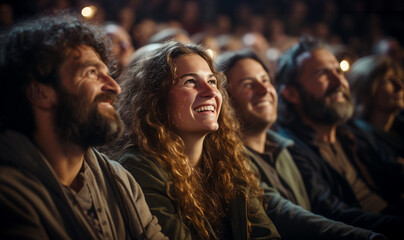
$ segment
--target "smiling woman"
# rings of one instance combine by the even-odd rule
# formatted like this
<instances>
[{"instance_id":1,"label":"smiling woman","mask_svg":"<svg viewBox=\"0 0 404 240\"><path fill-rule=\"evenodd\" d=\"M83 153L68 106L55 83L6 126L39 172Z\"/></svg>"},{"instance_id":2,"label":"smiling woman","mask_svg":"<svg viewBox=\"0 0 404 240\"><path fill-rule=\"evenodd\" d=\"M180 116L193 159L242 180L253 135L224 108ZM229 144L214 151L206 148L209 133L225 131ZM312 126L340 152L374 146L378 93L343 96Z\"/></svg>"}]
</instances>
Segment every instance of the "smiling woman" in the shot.
<instances>
[{"instance_id":1,"label":"smiling woman","mask_svg":"<svg viewBox=\"0 0 404 240\"><path fill-rule=\"evenodd\" d=\"M266 215L259 200L262 195L247 164L247 160L242 151L243 144L239 136L239 125L229 104L223 77L214 70L211 57L200 46L170 42L163 45L158 49L130 63L121 76L123 91L118 102L118 109L126 126L126 134L119 142L121 156L119 161L138 179L152 213L158 217L164 233L172 239L246 239L250 237L257 237L268 239L278 239L279 235L274 225Z\"/></svg>"}]
</instances>

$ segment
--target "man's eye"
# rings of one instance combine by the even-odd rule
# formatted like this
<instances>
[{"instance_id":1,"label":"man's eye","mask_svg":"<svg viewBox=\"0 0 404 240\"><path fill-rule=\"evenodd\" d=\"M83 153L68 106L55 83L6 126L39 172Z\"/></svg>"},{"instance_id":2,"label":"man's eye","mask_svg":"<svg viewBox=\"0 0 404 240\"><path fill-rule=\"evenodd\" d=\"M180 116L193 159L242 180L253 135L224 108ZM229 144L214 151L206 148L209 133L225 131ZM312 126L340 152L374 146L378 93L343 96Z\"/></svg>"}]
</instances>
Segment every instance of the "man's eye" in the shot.
<instances>
[{"instance_id":1,"label":"man's eye","mask_svg":"<svg viewBox=\"0 0 404 240\"><path fill-rule=\"evenodd\" d=\"M253 85L251 82L247 82L243 84L243 87L246 88L252 88L252 84Z\"/></svg>"},{"instance_id":2,"label":"man's eye","mask_svg":"<svg viewBox=\"0 0 404 240\"><path fill-rule=\"evenodd\" d=\"M93 69L92 69L88 71L87 70L87 74L86 72L87 76L92 77L99 75L98 74L97 70Z\"/></svg>"}]
</instances>

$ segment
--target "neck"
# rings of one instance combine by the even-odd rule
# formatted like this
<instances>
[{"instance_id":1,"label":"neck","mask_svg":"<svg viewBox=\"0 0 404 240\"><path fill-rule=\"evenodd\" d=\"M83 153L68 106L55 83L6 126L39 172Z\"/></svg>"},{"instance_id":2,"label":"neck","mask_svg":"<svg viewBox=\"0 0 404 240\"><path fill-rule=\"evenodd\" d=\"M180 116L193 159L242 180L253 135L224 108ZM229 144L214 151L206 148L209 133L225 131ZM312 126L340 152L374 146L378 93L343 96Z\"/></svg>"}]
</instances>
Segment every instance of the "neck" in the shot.
<instances>
[{"instance_id":1,"label":"neck","mask_svg":"<svg viewBox=\"0 0 404 240\"><path fill-rule=\"evenodd\" d=\"M54 130L54 126L51 121L46 121L46 119L40 119L36 125L36 130L34 134L34 141L37 146L51 166L55 172L59 180L63 185L67 186L71 186L73 183L83 164L85 150L78 146L70 143L62 142L56 134Z\"/></svg>"},{"instance_id":2,"label":"neck","mask_svg":"<svg viewBox=\"0 0 404 240\"><path fill-rule=\"evenodd\" d=\"M263 153L265 152L266 134L267 128L259 131L245 131L243 132L244 140L245 145L250 148L259 153Z\"/></svg>"},{"instance_id":3,"label":"neck","mask_svg":"<svg viewBox=\"0 0 404 240\"><path fill-rule=\"evenodd\" d=\"M388 132L391 128L393 124L396 114L391 112L389 113L381 111L378 111L374 110L371 115L370 117L370 121L371 125L372 125L378 129L380 129L386 132Z\"/></svg>"},{"instance_id":4,"label":"neck","mask_svg":"<svg viewBox=\"0 0 404 240\"><path fill-rule=\"evenodd\" d=\"M201 157L202 153L205 136L201 137L188 136L186 137L180 137L183 139L185 147L185 153L189 159L189 163L191 167L195 167L198 163Z\"/></svg>"},{"instance_id":5,"label":"neck","mask_svg":"<svg viewBox=\"0 0 404 240\"><path fill-rule=\"evenodd\" d=\"M304 123L309 126L315 131L316 135L316 140L323 141L321 142L335 143L336 139L336 131L337 125L335 124L331 125L322 124L318 124L313 122L309 119L306 117L301 117L301 118L303 122Z\"/></svg>"}]
</instances>

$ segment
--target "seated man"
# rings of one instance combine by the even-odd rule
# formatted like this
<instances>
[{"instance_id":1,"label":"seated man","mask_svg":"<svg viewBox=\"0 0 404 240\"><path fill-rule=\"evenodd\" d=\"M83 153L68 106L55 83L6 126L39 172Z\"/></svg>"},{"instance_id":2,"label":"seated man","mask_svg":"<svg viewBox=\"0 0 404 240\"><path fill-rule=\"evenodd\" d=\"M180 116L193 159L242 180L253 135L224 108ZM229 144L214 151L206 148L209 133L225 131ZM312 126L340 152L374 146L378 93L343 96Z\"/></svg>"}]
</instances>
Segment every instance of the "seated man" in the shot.
<instances>
[{"instance_id":1,"label":"seated man","mask_svg":"<svg viewBox=\"0 0 404 240\"><path fill-rule=\"evenodd\" d=\"M284 138L269 129L276 120L277 116L277 94L271 81L269 72L262 61L250 49L232 52L227 52L218 56L215 61L218 69L226 75L229 86L228 90L234 106L237 111L242 127L244 141L253 164L259 174L261 186L264 190L268 207L267 212L276 225L283 239L369 239L371 232L328 219L310 212L311 206L303 180L286 147L293 146L293 141ZM375 233L372 239L377 239Z\"/></svg>"},{"instance_id":2,"label":"seated man","mask_svg":"<svg viewBox=\"0 0 404 240\"><path fill-rule=\"evenodd\" d=\"M353 135L343 124L352 116L353 110L348 83L334 55L329 51L325 45L309 37L305 37L280 57L276 74L277 89L280 94L279 116L278 120L282 127L279 131L282 135L293 140L296 144L289 148L293 158L303 177L310 200L313 212L360 227L368 228L390 234L394 229L399 230L404 217L400 216L383 215L387 213L398 215L403 213L391 211L398 208L387 196L386 191L394 192L394 179L402 179L402 167L397 168L390 164L384 168L390 172L380 172L373 166L383 164L382 157L378 151L367 144L366 140ZM377 220L348 211L352 207L365 212L375 213L380 216Z\"/></svg>"},{"instance_id":3,"label":"seated man","mask_svg":"<svg viewBox=\"0 0 404 240\"><path fill-rule=\"evenodd\" d=\"M15 26L1 36L0 63L0 80L2 87L0 110L2 114L0 119L0 211L3 217L0 229L0 239L165 239L156 218L152 216L141 189L133 177L116 162L110 161L91 147L107 143L119 137L123 128L119 117L113 105L120 90L119 85L110 77L107 65L109 51L105 42L105 36L94 27L71 15L63 13L57 15L41 17Z\"/></svg>"}]
</instances>

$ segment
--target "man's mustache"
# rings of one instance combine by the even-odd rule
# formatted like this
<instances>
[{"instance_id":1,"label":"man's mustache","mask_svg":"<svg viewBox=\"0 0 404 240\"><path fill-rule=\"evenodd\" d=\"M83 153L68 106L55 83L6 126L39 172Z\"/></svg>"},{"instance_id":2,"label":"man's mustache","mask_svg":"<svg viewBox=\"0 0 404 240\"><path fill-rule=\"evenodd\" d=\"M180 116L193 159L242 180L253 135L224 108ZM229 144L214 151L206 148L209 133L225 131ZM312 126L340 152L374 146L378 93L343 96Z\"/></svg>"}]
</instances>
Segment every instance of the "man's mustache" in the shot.
<instances>
[{"instance_id":1,"label":"man's mustache","mask_svg":"<svg viewBox=\"0 0 404 240\"><path fill-rule=\"evenodd\" d=\"M117 101L117 98L115 94L111 93L102 93L98 95L97 95L94 100L94 103L103 102L109 102L113 105L115 105Z\"/></svg>"},{"instance_id":2,"label":"man's mustache","mask_svg":"<svg viewBox=\"0 0 404 240\"><path fill-rule=\"evenodd\" d=\"M326 97L329 96L334 93L341 92L342 92L344 97L348 100L350 101L351 100L351 96L349 91L347 89L340 87L336 87L338 88L331 88L326 91L325 95Z\"/></svg>"}]
</instances>

